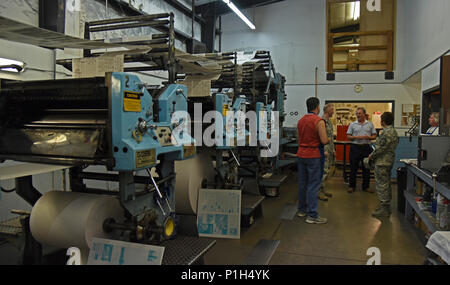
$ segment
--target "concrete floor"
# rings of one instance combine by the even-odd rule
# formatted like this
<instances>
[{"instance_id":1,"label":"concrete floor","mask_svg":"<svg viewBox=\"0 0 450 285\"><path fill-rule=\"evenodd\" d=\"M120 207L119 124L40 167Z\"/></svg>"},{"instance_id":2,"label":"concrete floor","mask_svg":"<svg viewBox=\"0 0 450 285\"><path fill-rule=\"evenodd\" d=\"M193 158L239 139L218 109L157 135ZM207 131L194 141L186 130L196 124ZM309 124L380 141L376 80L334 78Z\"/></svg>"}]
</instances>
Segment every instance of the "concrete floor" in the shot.
<instances>
[{"instance_id":1,"label":"concrete floor","mask_svg":"<svg viewBox=\"0 0 450 285\"><path fill-rule=\"evenodd\" d=\"M218 243L205 255L205 263L209 265L236 265L243 264L259 240L264 239L281 241L270 261L269 265L365 265L370 256L366 255L367 251L370 247L379 247L381 254L381 265L422 265L426 256L426 249L419 239L413 228L396 209L396 186L393 185L393 198L392 207L393 213L388 221L383 222L370 216L377 205L377 196L360 190L352 194L347 194L347 186L343 181L341 172L337 171L327 182L327 188L334 196L327 202L319 201L319 214L328 218L328 225L311 225L305 223L305 218L296 217L292 220L281 220L280 216L286 204L297 203L297 172L291 172L288 180L280 190L280 197L274 198L266 198L263 202L263 217L258 220L246 231L241 233L241 240L216 239ZM373 180L370 188L374 188Z\"/></svg>"},{"instance_id":2,"label":"concrete floor","mask_svg":"<svg viewBox=\"0 0 450 285\"><path fill-rule=\"evenodd\" d=\"M343 183L342 174L338 171L328 181L327 188L334 196L327 202L319 201L319 214L330 219L327 225L311 225L305 223L305 218L296 217L292 220L281 220L280 215L287 204L297 203L297 172L292 172L280 191L280 197L274 198L266 198L263 202L263 217L259 219L247 230L241 233L241 240L216 239L217 243L205 256L205 265L243 265L260 239L279 240L280 243L270 261L269 265L364 265L370 257L366 255L367 249L371 247L378 247L381 252L381 264L422 265L425 259L426 251L413 228L396 209L396 186L393 187L393 213L388 222L382 222L371 217L371 213L377 205L377 198L375 194L358 191L352 194L346 193L347 185ZM19 260L19 251L10 244L0 244L0 264L17 264Z\"/></svg>"}]
</instances>

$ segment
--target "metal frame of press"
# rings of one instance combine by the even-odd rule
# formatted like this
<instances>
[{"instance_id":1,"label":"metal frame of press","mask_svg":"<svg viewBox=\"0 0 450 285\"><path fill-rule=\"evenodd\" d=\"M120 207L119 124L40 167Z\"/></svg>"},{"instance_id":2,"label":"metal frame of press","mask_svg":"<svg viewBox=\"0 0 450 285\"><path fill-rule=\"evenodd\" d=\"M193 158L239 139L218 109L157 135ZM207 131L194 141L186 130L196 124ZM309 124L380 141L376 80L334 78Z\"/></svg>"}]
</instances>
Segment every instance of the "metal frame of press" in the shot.
<instances>
[{"instance_id":1,"label":"metal frame of press","mask_svg":"<svg viewBox=\"0 0 450 285\"><path fill-rule=\"evenodd\" d=\"M124 58L125 63L126 62L160 61L158 65L153 67L133 67L124 69L125 72L161 70L168 70L169 76L169 83L174 83L176 79L175 41L174 18L174 13L162 13L162 14L128 17L115 19L94 21L85 23L85 39L90 39L90 34L94 32L98 32L141 27L150 27L163 33L161 34L153 34L151 40L128 42L126 44L139 45L154 45L156 44L167 45L167 47L160 48L155 49L144 55L135 56L131 55ZM168 52L168 62L164 62L164 58L156 58L151 54L165 52ZM84 56L87 57L92 55L90 50L84 50Z\"/></svg>"},{"instance_id":2,"label":"metal frame of press","mask_svg":"<svg viewBox=\"0 0 450 285\"><path fill-rule=\"evenodd\" d=\"M174 184L175 186L174 161L192 157L196 153L192 138L187 134L174 138L171 132L182 122L172 122L171 114L177 111L187 111L186 86L177 84L170 84L159 90L148 90L136 75L125 73L108 73L105 78L96 78L16 82L3 84L1 94L6 104L2 113L11 113L19 105L25 110L33 110L26 114L14 114L15 121L7 119L2 127L2 136L0 140L0 159L11 159L19 161L59 164L68 164L74 166L70 171L72 191L77 192L118 195L122 206L132 218L126 228L131 229L142 218L150 216L153 222L152 227L144 230L161 232L161 228L175 212ZM119 181L119 192L90 189L83 183L83 179ZM86 165L105 165L109 170L118 171L118 175L107 175L99 173L82 173ZM157 182L149 172L148 180L133 175L133 171L149 169L155 167L160 178ZM34 194L21 194L22 197L31 196L35 198L26 200L33 205L41 195L29 182L27 191ZM148 184L144 191L136 192L135 182ZM27 187L20 187L21 191Z\"/></svg>"},{"instance_id":3,"label":"metal frame of press","mask_svg":"<svg viewBox=\"0 0 450 285\"><path fill-rule=\"evenodd\" d=\"M85 28L85 38L89 39L92 32L96 32L149 26L164 33L152 35L152 40L126 43L140 45L159 45L146 54L132 55L125 55L125 62L153 61L157 65L128 68L124 71L168 70L170 82L160 89L146 86L136 75L125 73L109 73L103 78L95 78L18 82L4 82L1 90L3 97L18 104L28 102L43 111L51 107L62 116L68 118L74 115L77 119L68 125L60 122L33 122L24 127L33 130L34 134L47 128L52 131L45 134L68 134L80 141L89 142L72 146L69 152L65 147L55 147L53 152L30 150L28 146L4 143L8 136L4 136L0 158L29 162L38 162L74 165L70 172L72 191L79 192L118 195L121 203L130 218L123 224L110 221L108 228L128 231L134 239L141 235L146 242L157 242L164 239L164 228L167 218L175 216L174 181L174 161L184 159L195 155L195 146L185 147L194 141L188 134L181 137L180 145L173 145L171 133L176 126L171 122L171 114L178 110L187 110L187 88L183 85L175 84L177 67L175 58L174 13L161 14L87 22ZM87 188L83 179L114 181L119 181L119 192ZM118 171L118 174L110 174L83 172L87 165L104 165L110 170ZM29 182L25 188L36 197L42 196ZM134 176L133 171L147 169L150 177ZM138 222L143 219L152 219L152 227L144 228ZM142 183L147 185L144 191L138 192L135 188L135 183ZM155 166L160 179L153 178L149 169ZM98 56L103 53L94 53L90 50L84 50L85 56ZM63 60L58 63L71 68L71 60ZM27 199L32 206L37 199ZM86 147L90 148L91 152L82 152ZM78 130L85 131L81 136ZM79 110L72 110L74 105ZM13 135L18 135L12 130Z\"/></svg>"},{"instance_id":4,"label":"metal frame of press","mask_svg":"<svg viewBox=\"0 0 450 285\"><path fill-rule=\"evenodd\" d=\"M125 42L126 44L131 46L136 45L137 49L140 46L154 46L150 51L144 54L124 54L124 63L147 62L153 62L157 65L151 66L129 67L124 68L124 72L154 71L167 70L168 72L169 83L174 83L177 79L177 61L175 57L175 38L174 17L174 13L153 14L155 15L136 16L87 22L85 24L85 39L91 39L91 33L128 29L142 27L149 27L162 33L159 34L152 34L150 40L145 40ZM94 52L90 49L84 49L83 52L84 57L93 57L102 55L103 52ZM72 59L66 59L64 60L57 60L57 63L69 69L72 69ZM165 57L166 53L167 59Z\"/></svg>"}]
</instances>

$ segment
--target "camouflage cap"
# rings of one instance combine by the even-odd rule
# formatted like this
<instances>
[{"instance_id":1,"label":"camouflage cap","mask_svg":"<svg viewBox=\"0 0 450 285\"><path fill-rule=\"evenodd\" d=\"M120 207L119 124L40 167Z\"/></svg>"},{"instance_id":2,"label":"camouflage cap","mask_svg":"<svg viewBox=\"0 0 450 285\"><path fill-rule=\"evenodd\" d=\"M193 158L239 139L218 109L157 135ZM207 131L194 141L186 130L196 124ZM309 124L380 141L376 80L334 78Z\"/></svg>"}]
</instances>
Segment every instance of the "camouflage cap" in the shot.
<instances>
[{"instance_id":1,"label":"camouflage cap","mask_svg":"<svg viewBox=\"0 0 450 285\"><path fill-rule=\"evenodd\" d=\"M373 160L369 160L368 156L367 158L364 158L363 163L364 163L364 167L368 169L373 170L375 169L374 162Z\"/></svg>"}]
</instances>

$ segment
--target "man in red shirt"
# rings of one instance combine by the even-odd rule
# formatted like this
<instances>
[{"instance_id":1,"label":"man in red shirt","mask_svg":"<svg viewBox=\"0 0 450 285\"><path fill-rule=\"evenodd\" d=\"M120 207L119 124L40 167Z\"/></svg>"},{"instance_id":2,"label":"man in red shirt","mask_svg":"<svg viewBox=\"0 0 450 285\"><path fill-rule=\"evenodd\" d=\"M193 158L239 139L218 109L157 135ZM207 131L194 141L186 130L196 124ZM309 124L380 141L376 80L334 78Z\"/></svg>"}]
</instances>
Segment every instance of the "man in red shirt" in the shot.
<instances>
[{"instance_id":1,"label":"man in red shirt","mask_svg":"<svg viewBox=\"0 0 450 285\"><path fill-rule=\"evenodd\" d=\"M323 224L327 223L327 219L319 216L318 211L318 194L321 183L321 156L319 146L321 144L325 145L329 143L329 139L326 132L326 128L324 120L318 116L320 109L320 103L319 99L312 97L306 101L308 114L299 120L297 125L298 131L298 138L299 146L297 154L298 160L299 184L299 203L297 216L302 217L307 216L306 222L312 224Z\"/></svg>"}]
</instances>

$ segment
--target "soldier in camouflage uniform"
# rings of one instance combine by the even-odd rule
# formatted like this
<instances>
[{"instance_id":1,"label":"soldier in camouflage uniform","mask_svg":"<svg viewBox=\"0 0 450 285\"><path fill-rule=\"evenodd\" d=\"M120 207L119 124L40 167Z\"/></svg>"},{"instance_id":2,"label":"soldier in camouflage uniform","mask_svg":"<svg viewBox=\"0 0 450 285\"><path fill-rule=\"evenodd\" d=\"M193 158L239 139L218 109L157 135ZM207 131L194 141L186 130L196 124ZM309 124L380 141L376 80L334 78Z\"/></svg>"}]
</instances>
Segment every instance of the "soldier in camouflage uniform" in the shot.
<instances>
[{"instance_id":1,"label":"soldier in camouflage uniform","mask_svg":"<svg viewBox=\"0 0 450 285\"><path fill-rule=\"evenodd\" d=\"M330 173L331 167L334 166L335 162L334 136L333 125L330 119L334 116L334 106L331 104L326 104L323 109L324 113L323 118L326 124L326 129L327 135L330 140L329 144L324 146L325 158L324 168L322 180L321 187L319 194L319 199L324 201L328 200L328 197L332 197L332 194L324 190L324 185Z\"/></svg>"},{"instance_id":2,"label":"soldier in camouflage uniform","mask_svg":"<svg viewBox=\"0 0 450 285\"><path fill-rule=\"evenodd\" d=\"M378 138L376 142L376 148L372 153L364 162L370 166L374 167L375 171L376 189L380 203L378 208L371 215L377 218L389 217L391 213L390 205L391 199L391 186L390 184L392 168L395 160L395 152L398 142L398 135L393 125L394 119L394 115L389 112L384 112L381 117L381 123L384 129L382 134Z\"/></svg>"}]
</instances>

